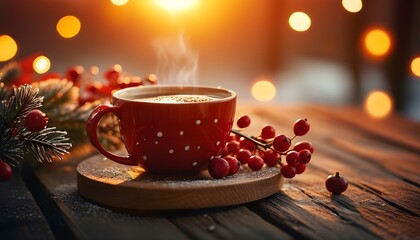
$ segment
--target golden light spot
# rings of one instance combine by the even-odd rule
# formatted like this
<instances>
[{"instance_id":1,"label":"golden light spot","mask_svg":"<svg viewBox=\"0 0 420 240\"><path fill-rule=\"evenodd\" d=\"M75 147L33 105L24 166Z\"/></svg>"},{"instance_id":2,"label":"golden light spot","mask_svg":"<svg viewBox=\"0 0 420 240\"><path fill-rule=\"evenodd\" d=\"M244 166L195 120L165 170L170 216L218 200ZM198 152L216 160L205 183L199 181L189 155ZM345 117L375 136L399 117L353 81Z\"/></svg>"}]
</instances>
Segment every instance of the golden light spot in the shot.
<instances>
[{"instance_id":1,"label":"golden light spot","mask_svg":"<svg viewBox=\"0 0 420 240\"><path fill-rule=\"evenodd\" d=\"M51 64L49 59L45 56L38 56L33 62L33 67L34 71L40 74L42 74L46 72L50 69Z\"/></svg>"},{"instance_id":2,"label":"golden light spot","mask_svg":"<svg viewBox=\"0 0 420 240\"><path fill-rule=\"evenodd\" d=\"M56 28L59 34L64 38L71 38L77 35L79 32L81 28L81 24L80 20L77 17L69 15L61 18L58 22L56 26Z\"/></svg>"},{"instance_id":3,"label":"golden light spot","mask_svg":"<svg viewBox=\"0 0 420 240\"><path fill-rule=\"evenodd\" d=\"M342 0L342 4L345 10L347 10L349 12L354 13L358 12L362 9L363 5L362 0Z\"/></svg>"},{"instance_id":4,"label":"golden light spot","mask_svg":"<svg viewBox=\"0 0 420 240\"><path fill-rule=\"evenodd\" d=\"M306 13L302 12L295 12L289 16L289 23L290 27L296 31L300 32L305 31L309 29L311 25L311 20L309 16Z\"/></svg>"},{"instance_id":5,"label":"golden light spot","mask_svg":"<svg viewBox=\"0 0 420 240\"><path fill-rule=\"evenodd\" d=\"M124 5L129 1L127 0L110 0L112 4L117 5L115 6L120 6Z\"/></svg>"},{"instance_id":6,"label":"golden light spot","mask_svg":"<svg viewBox=\"0 0 420 240\"><path fill-rule=\"evenodd\" d=\"M417 57L413 59L411 63L410 68L412 72L415 76L420 77L420 57Z\"/></svg>"},{"instance_id":7,"label":"golden light spot","mask_svg":"<svg viewBox=\"0 0 420 240\"><path fill-rule=\"evenodd\" d=\"M185 10L194 6L197 2L197 0L157 0L158 4L160 5L167 10L171 12L176 12L180 11Z\"/></svg>"},{"instance_id":8,"label":"golden light spot","mask_svg":"<svg viewBox=\"0 0 420 240\"><path fill-rule=\"evenodd\" d=\"M262 102L266 102L271 100L275 97L276 93L276 89L274 85L270 82L265 80L259 80L261 81L257 81L252 87L251 92L253 97L257 100Z\"/></svg>"},{"instance_id":9,"label":"golden light spot","mask_svg":"<svg viewBox=\"0 0 420 240\"><path fill-rule=\"evenodd\" d=\"M7 61L14 57L17 52L18 47L17 44L13 38L8 35L1 35L0 38L0 61Z\"/></svg>"},{"instance_id":10,"label":"golden light spot","mask_svg":"<svg viewBox=\"0 0 420 240\"><path fill-rule=\"evenodd\" d=\"M367 97L365 101L365 109L368 113L370 115L373 117L378 118L382 118L386 116L391 112L393 105L391 97L385 92L381 91L372 91Z\"/></svg>"},{"instance_id":11,"label":"golden light spot","mask_svg":"<svg viewBox=\"0 0 420 240\"><path fill-rule=\"evenodd\" d=\"M383 30L379 29L373 29L367 33L364 40L365 46L368 52L373 55L377 56L381 56L386 54L390 49L391 45L391 39L388 33Z\"/></svg>"}]
</instances>

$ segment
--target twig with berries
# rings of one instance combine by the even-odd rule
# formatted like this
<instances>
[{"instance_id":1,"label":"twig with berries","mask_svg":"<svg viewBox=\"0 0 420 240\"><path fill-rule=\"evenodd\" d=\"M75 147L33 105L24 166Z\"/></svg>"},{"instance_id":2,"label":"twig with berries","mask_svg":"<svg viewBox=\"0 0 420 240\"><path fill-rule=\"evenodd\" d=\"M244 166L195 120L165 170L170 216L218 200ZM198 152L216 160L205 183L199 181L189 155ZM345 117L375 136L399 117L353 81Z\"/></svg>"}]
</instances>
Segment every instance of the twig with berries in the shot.
<instances>
[{"instance_id":1,"label":"twig with berries","mask_svg":"<svg viewBox=\"0 0 420 240\"><path fill-rule=\"evenodd\" d=\"M33 88L29 85L25 84L17 88L13 88L13 92L8 99L0 99L0 169L0 180L4 181L10 179L12 171L9 165L16 166L27 157L33 158L39 162L50 161L55 157L61 158L71 146L66 137L66 132L57 130L55 127L46 128L48 119L44 113L37 108L42 107L43 97L38 95L38 90ZM0 88L5 88L3 84Z\"/></svg>"},{"instance_id":2,"label":"twig with berries","mask_svg":"<svg viewBox=\"0 0 420 240\"><path fill-rule=\"evenodd\" d=\"M265 166L272 167L280 166L282 175L286 178L293 178L296 174L300 174L304 172L308 163L309 163L314 149L312 143L308 141L301 141L294 144L292 149L292 142L296 137L305 135L310 130L310 125L307 119L299 119L294 123L293 128L294 136L291 138L284 134L276 134L276 130L270 125L266 125L261 129L261 133L257 136L247 136L241 132L251 124L251 119L247 114L239 118L236 123L240 130L232 129L230 138L222 151L221 156L211 159L209 163L209 172L212 177L217 178L221 178L235 174L238 170L240 165L247 166L253 171L259 171ZM285 157L286 163L282 162L282 156Z\"/></svg>"}]
</instances>

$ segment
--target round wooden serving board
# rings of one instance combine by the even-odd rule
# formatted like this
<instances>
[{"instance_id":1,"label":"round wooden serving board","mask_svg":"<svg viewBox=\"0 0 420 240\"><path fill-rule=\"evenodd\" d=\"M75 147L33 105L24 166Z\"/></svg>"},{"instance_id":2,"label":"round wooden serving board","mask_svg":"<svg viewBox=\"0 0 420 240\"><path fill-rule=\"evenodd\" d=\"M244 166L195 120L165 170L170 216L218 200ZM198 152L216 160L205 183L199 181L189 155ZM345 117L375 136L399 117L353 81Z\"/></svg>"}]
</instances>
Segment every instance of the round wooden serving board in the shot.
<instances>
[{"instance_id":1,"label":"round wooden serving board","mask_svg":"<svg viewBox=\"0 0 420 240\"><path fill-rule=\"evenodd\" d=\"M276 193L280 188L283 182L279 169L275 167L265 168L259 171L253 172L246 168L241 168L237 174L223 179L214 179L205 171L194 176L183 177L179 176L160 176L148 174L138 167L120 165L98 154L80 163L77 168L77 184L79 193L84 197L94 202L112 207L128 209L149 210L161 210L192 209L227 206L249 202L261 199Z\"/></svg>"}]
</instances>

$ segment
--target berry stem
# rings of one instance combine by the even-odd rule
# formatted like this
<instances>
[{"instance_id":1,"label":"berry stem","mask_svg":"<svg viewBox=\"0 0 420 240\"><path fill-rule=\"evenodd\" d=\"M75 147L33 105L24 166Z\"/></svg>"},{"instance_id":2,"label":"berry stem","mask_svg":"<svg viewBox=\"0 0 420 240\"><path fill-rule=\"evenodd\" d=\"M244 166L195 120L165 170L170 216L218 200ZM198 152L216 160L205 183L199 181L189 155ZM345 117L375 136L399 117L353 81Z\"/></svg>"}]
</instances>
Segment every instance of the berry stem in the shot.
<instances>
[{"instance_id":1,"label":"berry stem","mask_svg":"<svg viewBox=\"0 0 420 240\"><path fill-rule=\"evenodd\" d=\"M231 132L235 134L245 138L254 143L257 147L261 147L265 150L270 149L274 151L275 152L279 153L280 155L284 155L288 152L280 152L272 147L272 142L267 142L265 143L261 142L255 138L254 137L250 137L246 135L245 135L238 130L232 129Z\"/></svg>"}]
</instances>

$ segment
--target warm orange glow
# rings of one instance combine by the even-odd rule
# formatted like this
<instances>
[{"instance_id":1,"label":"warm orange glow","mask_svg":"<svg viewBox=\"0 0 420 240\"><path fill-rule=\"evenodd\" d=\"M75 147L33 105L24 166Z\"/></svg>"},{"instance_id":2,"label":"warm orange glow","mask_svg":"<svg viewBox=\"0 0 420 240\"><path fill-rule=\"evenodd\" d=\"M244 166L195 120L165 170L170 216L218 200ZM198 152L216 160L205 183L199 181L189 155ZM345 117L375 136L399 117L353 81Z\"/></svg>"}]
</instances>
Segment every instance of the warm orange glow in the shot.
<instances>
[{"instance_id":1,"label":"warm orange glow","mask_svg":"<svg viewBox=\"0 0 420 240\"><path fill-rule=\"evenodd\" d=\"M300 32L305 31L309 29L311 25L311 20L309 16L306 13L302 12L295 12L289 16L289 23L290 27L296 31Z\"/></svg>"},{"instance_id":2,"label":"warm orange glow","mask_svg":"<svg viewBox=\"0 0 420 240\"><path fill-rule=\"evenodd\" d=\"M14 39L8 35L1 35L0 38L0 61L7 61L14 57L17 52L18 47Z\"/></svg>"},{"instance_id":3,"label":"warm orange glow","mask_svg":"<svg viewBox=\"0 0 420 240\"><path fill-rule=\"evenodd\" d=\"M257 81L252 87L251 92L253 97L257 100L262 102L266 102L271 100L275 97L276 93L276 88L271 82L264 80L259 80L261 81Z\"/></svg>"},{"instance_id":4,"label":"warm orange glow","mask_svg":"<svg viewBox=\"0 0 420 240\"><path fill-rule=\"evenodd\" d=\"M420 77L420 57L417 57L413 59L410 66L412 72L415 76Z\"/></svg>"},{"instance_id":5,"label":"warm orange glow","mask_svg":"<svg viewBox=\"0 0 420 240\"><path fill-rule=\"evenodd\" d=\"M120 6L124 5L129 1L127 0L110 0L112 4L117 5L115 6Z\"/></svg>"},{"instance_id":6,"label":"warm orange glow","mask_svg":"<svg viewBox=\"0 0 420 240\"><path fill-rule=\"evenodd\" d=\"M383 30L379 29L374 29L370 31L369 31L365 37L364 41L365 45L366 48L369 53L376 56L382 56L386 54L390 50L391 44L391 39L388 33Z\"/></svg>"},{"instance_id":7,"label":"warm orange glow","mask_svg":"<svg viewBox=\"0 0 420 240\"><path fill-rule=\"evenodd\" d=\"M362 0L342 0L342 4L346 11L347 10L349 12L354 13L358 12L362 9L363 5Z\"/></svg>"},{"instance_id":8,"label":"warm orange glow","mask_svg":"<svg viewBox=\"0 0 420 240\"><path fill-rule=\"evenodd\" d=\"M77 17L69 15L68 16L62 17L58 22L56 26L56 29L60 35L61 36L64 38L71 38L77 35L79 32L81 28L81 24L80 20Z\"/></svg>"},{"instance_id":9,"label":"warm orange glow","mask_svg":"<svg viewBox=\"0 0 420 240\"><path fill-rule=\"evenodd\" d=\"M50 68L51 64L49 59L45 56L40 56L36 58L33 63L33 67L34 71L40 74L47 72Z\"/></svg>"},{"instance_id":10,"label":"warm orange glow","mask_svg":"<svg viewBox=\"0 0 420 240\"><path fill-rule=\"evenodd\" d=\"M378 118L382 118L386 116L391 112L393 104L392 101L391 97L385 92L381 91L372 91L367 97L365 101L365 108L368 113L369 114L373 117Z\"/></svg>"},{"instance_id":11,"label":"warm orange glow","mask_svg":"<svg viewBox=\"0 0 420 240\"><path fill-rule=\"evenodd\" d=\"M184 10L190 8L196 4L197 2L197 0L157 0L159 4L167 10L171 12L175 12Z\"/></svg>"}]
</instances>

